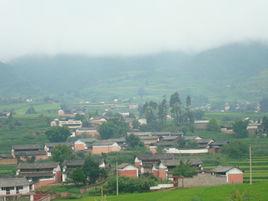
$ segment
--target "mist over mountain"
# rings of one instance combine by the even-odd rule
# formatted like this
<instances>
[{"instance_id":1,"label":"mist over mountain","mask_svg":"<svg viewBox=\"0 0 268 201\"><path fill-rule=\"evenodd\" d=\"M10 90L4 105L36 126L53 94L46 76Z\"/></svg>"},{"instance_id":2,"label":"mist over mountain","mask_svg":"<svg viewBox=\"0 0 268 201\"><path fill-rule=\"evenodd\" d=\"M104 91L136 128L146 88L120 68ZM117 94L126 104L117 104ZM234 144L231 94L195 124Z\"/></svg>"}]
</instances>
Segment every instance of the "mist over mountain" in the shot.
<instances>
[{"instance_id":1,"label":"mist over mountain","mask_svg":"<svg viewBox=\"0 0 268 201\"><path fill-rule=\"evenodd\" d=\"M244 100L253 101L259 100L263 97L268 95L268 46L258 43L239 43L228 45L194 54L188 54L181 52L168 52L141 56L121 57L117 56L95 57L91 57L83 55L66 55L48 56L44 55L34 56L27 56L15 59L6 64L0 63L0 96L47 97L74 98L87 98L93 100L97 100L117 98L128 98L137 97L142 95L149 98L155 97L160 99L164 95L168 95L175 91L179 91L182 95L189 94L199 100L218 101L240 101Z\"/></svg>"}]
</instances>

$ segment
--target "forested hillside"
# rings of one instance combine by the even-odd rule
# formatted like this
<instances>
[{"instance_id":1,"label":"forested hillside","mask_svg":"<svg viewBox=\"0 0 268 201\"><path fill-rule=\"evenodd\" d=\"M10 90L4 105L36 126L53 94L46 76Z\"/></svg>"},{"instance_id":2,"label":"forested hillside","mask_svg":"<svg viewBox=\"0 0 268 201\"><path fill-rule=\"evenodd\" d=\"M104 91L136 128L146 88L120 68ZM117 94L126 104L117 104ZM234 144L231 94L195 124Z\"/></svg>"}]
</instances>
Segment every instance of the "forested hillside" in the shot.
<instances>
[{"instance_id":1,"label":"forested hillside","mask_svg":"<svg viewBox=\"0 0 268 201\"><path fill-rule=\"evenodd\" d=\"M159 97L170 94L177 90L183 95L190 94L195 100L210 101L241 100L258 101L263 97L268 95L268 46L256 43L249 43L245 44L233 44L209 50L194 54L188 54L180 52L168 52L149 55L126 57L90 57L82 55L68 55L46 56L45 55L21 57L4 64L0 62L0 95L11 96L17 94L24 96L80 98L87 98L99 100L103 99L122 98L129 98L142 96L149 98Z\"/></svg>"}]
</instances>

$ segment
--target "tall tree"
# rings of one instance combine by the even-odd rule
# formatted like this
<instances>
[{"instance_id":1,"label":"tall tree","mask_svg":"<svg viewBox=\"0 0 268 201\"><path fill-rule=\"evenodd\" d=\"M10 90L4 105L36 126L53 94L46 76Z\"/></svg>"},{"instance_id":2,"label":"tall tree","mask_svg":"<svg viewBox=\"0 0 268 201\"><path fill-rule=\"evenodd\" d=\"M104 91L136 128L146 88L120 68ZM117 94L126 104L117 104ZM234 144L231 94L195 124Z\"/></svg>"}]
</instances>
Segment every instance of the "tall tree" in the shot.
<instances>
[{"instance_id":1,"label":"tall tree","mask_svg":"<svg viewBox=\"0 0 268 201\"><path fill-rule=\"evenodd\" d=\"M71 134L69 129L65 127L52 127L46 131L45 134L50 142L65 142L67 139Z\"/></svg>"},{"instance_id":2,"label":"tall tree","mask_svg":"<svg viewBox=\"0 0 268 201\"><path fill-rule=\"evenodd\" d=\"M164 97L160 104L159 103L158 110L158 116L160 123L162 129L165 126L168 112L168 106L166 98Z\"/></svg>"},{"instance_id":3,"label":"tall tree","mask_svg":"<svg viewBox=\"0 0 268 201\"><path fill-rule=\"evenodd\" d=\"M174 119L175 122L178 127L182 122L182 113L181 102L178 92L175 92L175 93L171 95L170 100L171 114Z\"/></svg>"},{"instance_id":4,"label":"tall tree","mask_svg":"<svg viewBox=\"0 0 268 201\"><path fill-rule=\"evenodd\" d=\"M237 120L234 124L233 122L233 129L236 137L240 138L247 137L248 135L247 127L248 125L248 121L244 121L240 120L238 122Z\"/></svg>"},{"instance_id":5,"label":"tall tree","mask_svg":"<svg viewBox=\"0 0 268 201\"><path fill-rule=\"evenodd\" d=\"M128 129L128 125L121 119L117 118L113 118L104 123L100 126L99 126L98 130L102 139L106 139L113 138L117 137L126 136Z\"/></svg>"},{"instance_id":6,"label":"tall tree","mask_svg":"<svg viewBox=\"0 0 268 201\"><path fill-rule=\"evenodd\" d=\"M55 147L52 152L52 160L60 163L61 164L62 164L64 160L69 160L74 158L74 154L72 150L69 146L65 145L59 145L55 146Z\"/></svg>"},{"instance_id":7,"label":"tall tree","mask_svg":"<svg viewBox=\"0 0 268 201\"><path fill-rule=\"evenodd\" d=\"M86 158L83 168L85 174L87 178L87 181L91 184L95 183L96 181L104 175L104 170L100 169L98 164L97 164L90 156Z\"/></svg>"}]
</instances>

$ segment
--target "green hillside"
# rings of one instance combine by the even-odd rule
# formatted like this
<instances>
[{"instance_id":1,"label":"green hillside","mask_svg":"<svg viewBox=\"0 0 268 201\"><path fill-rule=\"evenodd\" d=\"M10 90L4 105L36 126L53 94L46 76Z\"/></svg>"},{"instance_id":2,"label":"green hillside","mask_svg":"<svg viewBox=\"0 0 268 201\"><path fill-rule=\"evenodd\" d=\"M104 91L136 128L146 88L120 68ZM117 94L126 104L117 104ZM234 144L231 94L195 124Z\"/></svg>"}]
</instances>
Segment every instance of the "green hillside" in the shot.
<instances>
[{"instance_id":1,"label":"green hillside","mask_svg":"<svg viewBox=\"0 0 268 201\"><path fill-rule=\"evenodd\" d=\"M142 95L146 98L158 98L178 90L183 96L189 94L197 101L201 103L209 101L241 101L246 100L253 101L257 101L264 96L268 96L268 86L267 82L268 70L268 46L256 43L250 43L246 44L233 44L209 50L195 54L187 54L180 52L168 52L149 55L126 57L90 57L81 55L35 56L29 56L16 59L6 64L0 64L1 75L0 76L0 95L11 96L19 95L22 96L36 96L41 97L48 96L69 99L78 98L86 98L98 100L118 98L129 98L138 97Z\"/></svg>"},{"instance_id":2,"label":"green hillside","mask_svg":"<svg viewBox=\"0 0 268 201\"><path fill-rule=\"evenodd\" d=\"M249 201L266 201L268 197L268 190L267 192L268 183L259 183L252 185L247 184L239 185L228 185L212 187L205 187L185 189L157 192L131 194L121 195L117 197L115 196L108 196L106 200L109 201L230 201L231 194L237 190L242 193L247 193L250 197ZM102 200L95 197L86 197L79 199L74 200L81 201L91 201ZM67 199L59 201L67 201Z\"/></svg>"}]
</instances>

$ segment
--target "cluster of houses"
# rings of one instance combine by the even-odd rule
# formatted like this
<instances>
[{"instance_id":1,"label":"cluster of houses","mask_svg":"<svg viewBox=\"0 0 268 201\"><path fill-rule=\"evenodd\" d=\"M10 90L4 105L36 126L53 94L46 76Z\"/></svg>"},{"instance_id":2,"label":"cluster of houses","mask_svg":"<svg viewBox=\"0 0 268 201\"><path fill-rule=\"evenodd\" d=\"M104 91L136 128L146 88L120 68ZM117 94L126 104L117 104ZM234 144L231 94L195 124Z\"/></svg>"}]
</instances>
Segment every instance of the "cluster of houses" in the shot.
<instances>
[{"instance_id":1,"label":"cluster of houses","mask_svg":"<svg viewBox=\"0 0 268 201\"><path fill-rule=\"evenodd\" d=\"M113 139L101 140L98 132L97 127L108 120L103 117L89 119L91 127L83 127L82 120L76 120L76 113L69 113L59 110L58 113L59 118L52 121L50 126L55 126L68 127L72 132L73 139L69 142L39 144L23 145L13 145L11 151L11 155L0 155L0 164L12 164L17 165L16 177L12 177L0 178L0 201L6 201L7 197L19 198L27 196L30 200L34 200L34 189L53 184L70 181L69 174L76 168L81 168L84 164L84 159L64 161L61 167L59 163L46 161L51 157L54 148L58 145L65 145L71 147L71 149L77 152L81 152L99 155L115 152L119 152L127 147L126 137ZM120 164L116 167L119 176L138 178L144 174L150 174L158 178L163 182L168 180L173 181L173 187L204 185L213 185L229 183L243 183L243 173L239 168L233 167L220 167L210 170L205 170L202 166L202 161L196 157L199 154L214 153L219 151L227 142L216 142L212 139L205 139L198 136L184 136L183 133L161 132L151 132L129 131L126 136L133 135L138 137L145 146L150 150L150 154L141 155L137 155L132 163L126 163ZM182 183L182 178L173 176L172 170L182 162L186 162L198 170L199 174L191 178L184 178ZM190 141L195 143L197 147L185 149L177 148L180 141ZM196 129L206 129L209 121L196 121L195 124ZM99 161L99 168L107 168L111 167L103 161ZM128 118L129 114L122 113L126 122L132 123ZM140 124L146 124L146 119L139 119ZM158 153L158 148L163 148L164 154Z\"/></svg>"}]
</instances>

